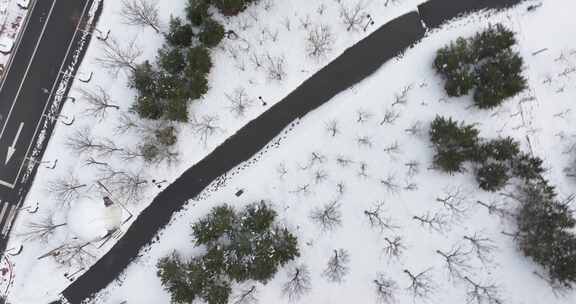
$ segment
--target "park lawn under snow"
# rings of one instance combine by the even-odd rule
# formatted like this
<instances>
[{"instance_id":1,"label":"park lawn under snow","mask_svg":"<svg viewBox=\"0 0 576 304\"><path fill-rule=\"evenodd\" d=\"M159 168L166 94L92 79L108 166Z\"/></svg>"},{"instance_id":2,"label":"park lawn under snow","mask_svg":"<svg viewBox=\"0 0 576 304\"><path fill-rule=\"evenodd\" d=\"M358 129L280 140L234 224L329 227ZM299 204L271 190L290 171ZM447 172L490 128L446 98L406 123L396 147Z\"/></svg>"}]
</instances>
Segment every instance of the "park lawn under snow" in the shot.
<instances>
[{"instance_id":1,"label":"park lawn under snow","mask_svg":"<svg viewBox=\"0 0 576 304\"><path fill-rule=\"evenodd\" d=\"M29 10L21 8L18 3L22 1L16 0L0 0L0 50L6 49L10 43L14 43L26 18L26 16ZM0 53L0 66L4 69L10 57L10 53L8 54ZM13 49L11 53L15 53ZM0 71L0 77L2 74Z\"/></svg>"},{"instance_id":2,"label":"park lawn under snow","mask_svg":"<svg viewBox=\"0 0 576 304\"><path fill-rule=\"evenodd\" d=\"M573 71L576 60L575 42L568 39L576 34L575 23L566 2L547 2L537 12L529 13L522 7L488 17L479 15L456 22L430 35L400 58L383 66L378 72L299 121L276 149L271 149L254 164L228 180L226 185L189 203L160 234L160 239L142 254L119 279L100 294L96 303L169 303L169 296L161 287L155 268L157 260L175 250L184 255L199 253L190 237L190 224L219 204L227 203L237 207L264 199L274 205L282 222L298 236L302 255L295 263L306 263L311 273L311 289L297 303L376 303L374 281L380 273L396 281L398 303L411 303L413 299L406 289L410 284L404 268L416 273L427 270L436 288L427 301L431 303L465 303L467 286L461 282L450 282L441 258L435 250L447 251L457 244L466 245L462 236L479 233L493 240L496 246L491 263L482 264L473 255L469 261L473 268L468 275L476 281L497 284L503 303L575 303L576 295L574 291L558 298L546 283L533 273L542 271L517 250L512 239L500 232L514 232L514 224L487 213L476 201L500 201L512 211L516 204L499 194L479 190L471 172L451 176L429 168L433 154L427 134L427 126L437 114L477 124L482 137L511 136L522 142L522 148L544 159L548 178L563 196L571 194L575 181L566 177L563 171L574 159L573 153L565 153L574 142L576 128L569 123L574 114L573 100L576 94ZM525 59L530 89L490 112L473 108L471 97L447 98L442 89L443 83L431 68L434 51L459 36L468 36L494 22L501 22L518 33L518 50ZM458 222L453 222L442 232L430 231L413 220L413 216L447 212L436 199L444 197L458 189L468 208L467 217ZM343 284L328 283L321 275L333 249L344 248L350 253L350 271ZM335 200L339 202L343 225L330 232L325 232L309 218L312 211ZM258 285L260 303L289 303L280 290L287 277L283 269L267 286ZM383 212L399 229L381 232L371 228L363 211L371 209L383 202ZM398 260L388 259L383 252L385 237L392 238L396 236L403 237L406 249ZM392 124L380 124L387 109L398 113L400 117ZM393 105L396 95L410 85L406 104ZM413 161L420 162L420 170L411 177L405 164ZM422 133L416 136L406 133L417 121L422 123ZM391 176L398 189L390 192L381 182ZM337 122L339 132L332 138L327 127L332 120ZM398 153L383 152L397 141L399 148ZM348 166L337 165L338 157L353 160ZM358 122L358 113L369 113L367 121ZM233 195L239 188L246 191L240 198ZM323 160L311 162L313 152ZM359 144L359 139L368 139L371 145ZM533 52L544 48L549 49L533 57ZM338 184L344 185L343 195L338 194ZM409 184L417 185L417 189L404 189Z\"/></svg>"},{"instance_id":3,"label":"park lawn under snow","mask_svg":"<svg viewBox=\"0 0 576 304\"><path fill-rule=\"evenodd\" d=\"M181 159L173 166L149 166L141 162L128 163L116 158L97 159L108 163L118 169L140 171L149 182L153 179L172 181L188 168L201 159L241 127L280 100L302 82L349 47L386 22L416 8L424 0L413 0L387 5L377 0L363 1L363 13L371 13L376 23L365 32L361 29L347 32L339 16L339 6L335 0L313 1L282 1L262 0L258 5L252 6L239 16L228 18L216 15L228 30L234 30L241 39L224 41L211 52L214 65L209 77L210 91L203 99L193 102L188 112L194 117L217 116L219 131L203 143L190 124L178 124L179 136L177 147ZM62 112L64 122L76 117L72 128L58 123L43 159L51 165L58 159L57 167L53 170L41 165L25 205L40 205L39 211L34 214L20 213L8 248L24 244L25 249L20 255L12 258L15 269L15 281L9 295L10 302L21 304L42 302L49 298L55 298L69 283L63 274L81 271L80 266L63 267L50 258L38 260L37 257L65 243L71 242L79 234L89 233L90 227L77 228L85 219L77 217L47 190L48 183L57 178L74 176L79 183L88 185L80 189L82 198L99 202L102 195L94 183L100 178L96 169L85 165L86 156L80 157L65 146L66 139L80 128L87 127L94 136L110 139L122 147L134 147L142 142L136 134L116 135L114 131L121 113L126 113L134 101L135 92L127 88L128 75L122 72L114 74L103 69L96 61L102 54L102 42L94 38L79 71L79 78L86 78L93 71L94 75L90 84L74 82L70 95L78 97L78 88L95 90L100 85L112 98L111 102L120 106L120 111L111 110L102 121L86 113L88 105L79 98L76 103L67 102ZM110 37L125 45L134 40L143 52L138 61L154 60L158 49L163 43L162 37L149 28L141 28L124 25L120 17L121 1L106 1L97 29L104 34L110 29ZM302 25L309 23L310 27L328 24L334 36L333 48L323 59L307 58L305 42L307 31ZM69 223L58 230L47 242L25 241L22 233L29 231L28 224L52 214L55 223ZM284 57L286 76L282 81L269 81L263 68L257 68L249 61L253 53L260 56ZM254 102L243 117L235 116L225 95L243 87ZM166 27L170 16L182 16L186 0L158 2L161 19ZM160 190L149 183L138 203L129 205L130 211L136 215L148 205ZM101 250L92 245L87 248L96 257L103 255L114 243L109 241ZM261 95L267 103L266 108L257 100ZM344 2L348 6L355 6L355 2ZM96 235L102 231L90 231Z\"/></svg>"}]
</instances>

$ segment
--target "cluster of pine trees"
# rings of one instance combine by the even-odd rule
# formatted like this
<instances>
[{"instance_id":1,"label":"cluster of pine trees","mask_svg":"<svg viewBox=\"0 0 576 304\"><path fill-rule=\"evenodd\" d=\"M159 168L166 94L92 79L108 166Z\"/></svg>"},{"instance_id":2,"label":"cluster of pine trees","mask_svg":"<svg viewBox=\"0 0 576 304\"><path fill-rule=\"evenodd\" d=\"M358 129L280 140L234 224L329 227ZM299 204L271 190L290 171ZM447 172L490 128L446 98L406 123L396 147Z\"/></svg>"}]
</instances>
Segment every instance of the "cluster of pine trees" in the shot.
<instances>
[{"instance_id":1,"label":"cluster of pine trees","mask_svg":"<svg viewBox=\"0 0 576 304\"><path fill-rule=\"evenodd\" d=\"M523 253L541 265L548 272L551 283L555 286L569 288L576 282L576 236L570 230L574 229L576 222L568 205L574 197L564 201L558 200L555 190L542 175L544 171L542 159L520 151L518 142L509 137L490 140L479 139L479 131L472 126L439 116L431 123L430 137L435 149L434 164L443 171L451 173L463 171L463 162L468 161L475 163L476 179L480 188L489 191L501 190L511 178L516 178L519 183L517 194L513 196L520 204L515 216L518 230L516 237L519 246Z\"/></svg>"},{"instance_id":2,"label":"cluster of pine trees","mask_svg":"<svg viewBox=\"0 0 576 304\"><path fill-rule=\"evenodd\" d=\"M449 96L460 96L468 94L470 90L475 88L473 96L476 106L482 109L492 108L498 106L507 98L514 96L526 88L526 79L522 76L523 60L512 48L516 41L513 32L499 24L488 28L469 39L461 38L438 50L434 62L434 68L446 79L445 90Z\"/></svg>"},{"instance_id":3,"label":"cluster of pine trees","mask_svg":"<svg viewBox=\"0 0 576 304\"><path fill-rule=\"evenodd\" d=\"M173 303L190 303L196 300L201 300L209 304L226 304L230 298L232 281L239 283L249 280L265 283L273 277L279 268L300 255L296 237L286 229L275 224L276 212L264 201L249 205L239 212L227 205L220 206L213 209L210 214L201 219L192 226L192 234L195 240L195 245L205 247L204 254L192 258L186 259L176 254L162 259L158 264L158 274L164 287L171 293Z\"/></svg>"}]
</instances>

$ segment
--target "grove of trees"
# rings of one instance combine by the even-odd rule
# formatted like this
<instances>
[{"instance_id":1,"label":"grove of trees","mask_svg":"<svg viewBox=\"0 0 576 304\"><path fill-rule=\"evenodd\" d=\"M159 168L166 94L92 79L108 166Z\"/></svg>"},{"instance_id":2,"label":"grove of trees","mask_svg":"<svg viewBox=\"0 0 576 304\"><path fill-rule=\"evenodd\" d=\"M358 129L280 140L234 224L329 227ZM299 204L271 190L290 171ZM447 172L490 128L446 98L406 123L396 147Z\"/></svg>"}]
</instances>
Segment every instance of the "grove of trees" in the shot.
<instances>
[{"instance_id":1,"label":"grove of trees","mask_svg":"<svg viewBox=\"0 0 576 304\"><path fill-rule=\"evenodd\" d=\"M197 300L201 300L209 304L226 304L230 298L232 282L240 283L250 280L265 283L273 277L280 267L299 256L297 239L291 232L275 223L277 214L268 203L262 201L249 205L240 211L236 210L228 205L224 205L213 208L210 213L192 225L192 234L195 241L195 245L205 247L202 255L189 258L185 258L175 253L158 261L158 274L164 287L170 292L173 303L190 303ZM300 292L300 288L293 288L294 292ZM299 274L303 273L300 269Z\"/></svg>"}]
</instances>

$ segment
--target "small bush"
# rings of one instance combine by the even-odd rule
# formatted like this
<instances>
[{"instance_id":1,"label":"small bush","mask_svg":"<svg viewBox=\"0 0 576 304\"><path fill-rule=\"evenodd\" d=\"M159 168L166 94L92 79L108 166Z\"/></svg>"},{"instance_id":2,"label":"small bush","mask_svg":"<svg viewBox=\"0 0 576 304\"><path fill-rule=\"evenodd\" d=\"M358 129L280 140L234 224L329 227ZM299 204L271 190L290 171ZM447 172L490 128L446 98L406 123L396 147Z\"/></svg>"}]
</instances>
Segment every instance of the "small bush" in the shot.
<instances>
[{"instance_id":1,"label":"small bush","mask_svg":"<svg viewBox=\"0 0 576 304\"><path fill-rule=\"evenodd\" d=\"M175 144L177 140L176 130L174 126L170 126L163 128L159 129L154 132L157 142L165 146L171 146Z\"/></svg>"},{"instance_id":2,"label":"small bush","mask_svg":"<svg viewBox=\"0 0 576 304\"><path fill-rule=\"evenodd\" d=\"M516 158L512 161L512 174L517 177L527 180L531 180L539 178L544 171L543 166L542 168L543 160L537 157L533 157L528 154L522 153Z\"/></svg>"},{"instance_id":3,"label":"small bush","mask_svg":"<svg viewBox=\"0 0 576 304\"><path fill-rule=\"evenodd\" d=\"M210 48L217 46L224 37L225 33L224 27L218 22L212 19L209 19L204 22L203 30L200 32L199 37L200 41L206 46Z\"/></svg>"},{"instance_id":4,"label":"small bush","mask_svg":"<svg viewBox=\"0 0 576 304\"><path fill-rule=\"evenodd\" d=\"M522 58L510 49L516 42L513 32L500 25L492 26L470 39L461 38L438 50L433 65L436 71L445 78L445 90L448 96L462 96L467 94L470 90L475 88L474 93L475 105L482 109L488 109L500 105L504 100L517 94L526 88L526 79L521 75L523 63Z\"/></svg>"},{"instance_id":5,"label":"small bush","mask_svg":"<svg viewBox=\"0 0 576 304\"><path fill-rule=\"evenodd\" d=\"M201 26L210 16L208 12L209 5L208 0L189 0L186 9L186 15L188 20L195 26Z\"/></svg>"},{"instance_id":6,"label":"small bush","mask_svg":"<svg viewBox=\"0 0 576 304\"><path fill-rule=\"evenodd\" d=\"M445 89L449 96L459 96L466 95L474 86L474 77L472 65L470 64L474 62L473 53L467 40L462 38L459 38L454 42L438 51L434 62L434 66L437 72L443 75L446 80Z\"/></svg>"},{"instance_id":7,"label":"small bush","mask_svg":"<svg viewBox=\"0 0 576 304\"><path fill-rule=\"evenodd\" d=\"M158 63L161 69L170 74L176 75L182 72L186 66L184 55L180 49L167 46L165 46L159 50L158 55Z\"/></svg>"},{"instance_id":8,"label":"small bush","mask_svg":"<svg viewBox=\"0 0 576 304\"><path fill-rule=\"evenodd\" d=\"M479 67L477 72L478 78L478 86L474 94L475 105L482 109L487 109L495 107L499 105L507 98L512 97L525 89L527 85L526 79L521 75L523 60L519 55L508 50L500 53L494 57L487 59L486 63Z\"/></svg>"},{"instance_id":9,"label":"small bush","mask_svg":"<svg viewBox=\"0 0 576 304\"><path fill-rule=\"evenodd\" d=\"M208 49L204 47L195 47L188 50L186 57L186 62L187 64L185 73L188 75L194 75L198 73L205 74L209 73L212 67L212 62L210 54Z\"/></svg>"},{"instance_id":10,"label":"small bush","mask_svg":"<svg viewBox=\"0 0 576 304\"><path fill-rule=\"evenodd\" d=\"M170 23L170 27L168 32L165 37L167 42L172 46L181 48L188 47L191 45L194 34L193 30L190 24L184 24L180 18L171 18Z\"/></svg>"},{"instance_id":11,"label":"small bush","mask_svg":"<svg viewBox=\"0 0 576 304\"><path fill-rule=\"evenodd\" d=\"M560 287L571 288L576 281L576 237L569 231L575 227L576 221L567 205L557 201L554 189L543 180L528 182L520 189L520 199L521 205L517 217L517 222L519 233L518 238L519 246L523 253L544 267L548 272L553 285L559 285Z\"/></svg>"},{"instance_id":12,"label":"small bush","mask_svg":"<svg viewBox=\"0 0 576 304\"><path fill-rule=\"evenodd\" d=\"M513 32L504 27L501 23L494 26L489 26L489 28L479 33L472 39L471 48L473 51L473 56L475 60L480 60L493 57L503 51L510 49L516 42Z\"/></svg>"},{"instance_id":13,"label":"small bush","mask_svg":"<svg viewBox=\"0 0 576 304\"><path fill-rule=\"evenodd\" d=\"M474 161L482 163L491 160L489 159L503 162L508 161L512 161L519 155L520 151L519 147L519 143L510 137L504 138L491 140L486 143L482 144L476 152L477 152L474 157Z\"/></svg>"},{"instance_id":14,"label":"small bush","mask_svg":"<svg viewBox=\"0 0 576 304\"><path fill-rule=\"evenodd\" d=\"M509 179L508 172L507 174L508 168L500 163L494 163L492 164L486 164L482 166L477 170L476 175L476 179L478 183L480 188L487 191L496 191L501 189L506 184Z\"/></svg>"}]
</instances>

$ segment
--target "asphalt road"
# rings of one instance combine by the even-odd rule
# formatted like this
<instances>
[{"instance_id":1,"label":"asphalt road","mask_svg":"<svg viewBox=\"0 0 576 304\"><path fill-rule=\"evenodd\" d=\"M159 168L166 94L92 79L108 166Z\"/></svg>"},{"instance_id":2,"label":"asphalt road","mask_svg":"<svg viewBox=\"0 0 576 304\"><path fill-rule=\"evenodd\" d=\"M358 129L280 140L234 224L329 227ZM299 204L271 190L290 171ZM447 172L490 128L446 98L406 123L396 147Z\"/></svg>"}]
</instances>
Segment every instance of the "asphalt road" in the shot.
<instances>
[{"instance_id":1,"label":"asphalt road","mask_svg":"<svg viewBox=\"0 0 576 304\"><path fill-rule=\"evenodd\" d=\"M196 197L212 182L232 169L256 155L290 123L329 101L332 97L368 77L389 60L395 57L420 40L425 34L424 21L429 21L428 28L436 27L460 14L486 8L505 8L522 0L431 0L430 4L423 6L424 11L408 13L393 20L383 26L366 38L347 50L340 56L302 84L286 97L260 116L249 123L228 139L202 160L190 168L180 177L157 196L128 229L124 235L99 261L61 293L68 303L78 304L93 296L117 278L140 253L141 249L152 243L159 230L169 223L173 213L181 209L188 199ZM445 8L457 2L457 10Z\"/></svg>"},{"instance_id":2,"label":"asphalt road","mask_svg":"<svg viewBox=\"0 0 576 304\"><path fill-rule=\"evenodd\" d=\"M71 57L81 33L79 30L80 20L85 20L93 0L39 0L31 2L29 16L24 25L23 32L14 47L10 63L5 71L6 75L0 85L0 251L4 248L13 221L33 178L23 182L22 178L29 163L29 158L38 138L39 133L47 118L45 114L52 106L56 89L63 76L62 72L70 63Z\"/></svg>"}]
</instances>

